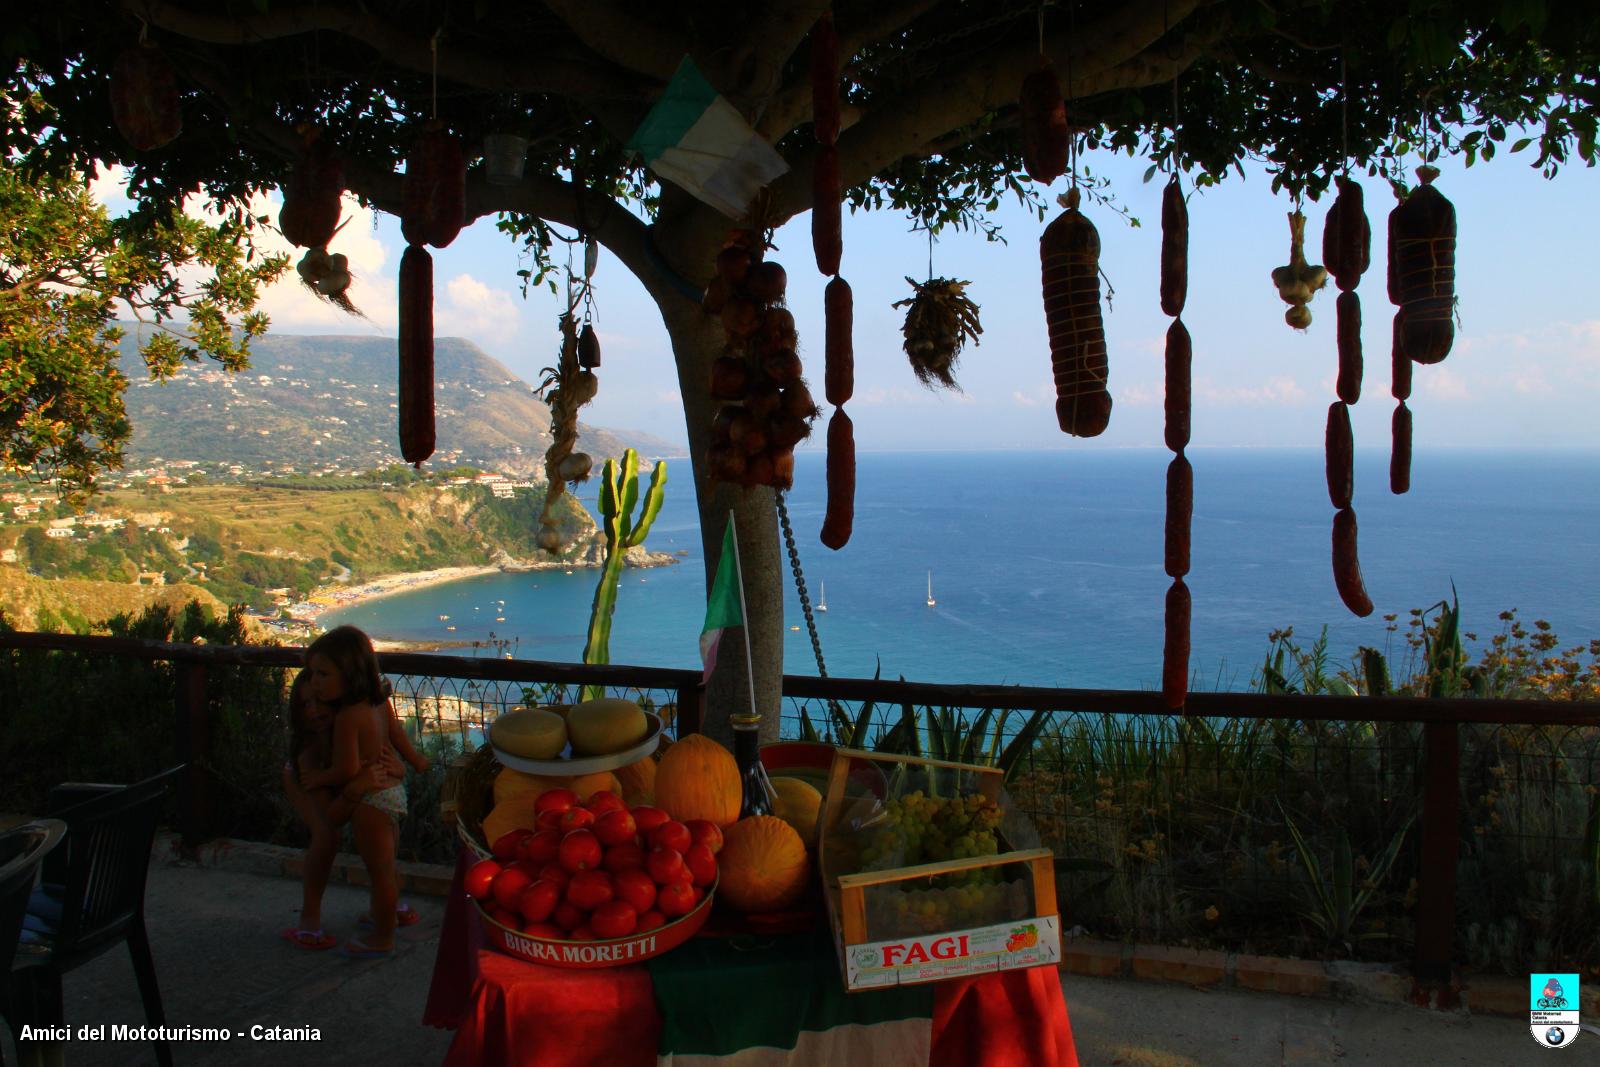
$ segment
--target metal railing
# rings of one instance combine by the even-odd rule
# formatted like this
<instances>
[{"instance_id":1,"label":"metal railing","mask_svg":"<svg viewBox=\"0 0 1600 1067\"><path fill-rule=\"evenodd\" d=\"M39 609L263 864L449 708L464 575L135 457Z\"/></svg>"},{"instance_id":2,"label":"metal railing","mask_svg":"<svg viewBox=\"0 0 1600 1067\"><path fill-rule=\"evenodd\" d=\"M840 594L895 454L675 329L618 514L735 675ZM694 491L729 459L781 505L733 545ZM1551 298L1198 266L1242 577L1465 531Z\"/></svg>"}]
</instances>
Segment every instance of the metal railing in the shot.
<instances>
[{"instance_id":1,"label":"metal railing","mask_svg":"<svg viewBox=\"0 0 1600 1067\"><path fill-rule=\"evenodd\" d=\"M889 680L784 676L783 736L799 736L801 714L826 729L832 704L853 720L867 701L877 709L864 744L885 733L909 711L954 708L966 720L981 709L1049 712L1049 721L1016 772L1012 790L1069 867L1081 860L1090 876L1134 896L1166 877L1168 906L1199 907L1198 894L1233 877L1279 878L1274 892L1305 889L1310 867L1282 841L1261 839L1285 820L1323 831L1336 824L1372 842L1404 838L1404 857L1393 870L1414 879L1406 894L1416 980L1426 987L1448 989L1462 934L1457 930L1458 872L1522 864L1525 870L1490 872L1503 879L1600 850L1600 703L1193 692L1183 713L1173 713L1155 692L919 683ZM597 684L667 710L679 735L700 729L704 696L699 671L409 653L382 653L379 662L423 730L456 732L470 745L496 713L563 688ZM208 690L208 673L233 668L289 669L302 665L303 649L196 645L55 634L3 633L0 649L54 651L170 663L174 671L175 758L204 765L217 712ZM197 844L206 825L211 782L192 774L180 797L180 821L187 843ZM1535 937L1540 914L1564 906L1559 898L1519 907ZM1498 834L1500 822L1517 820L1516 807L1546 810L1550 817L1517 821L1515 835ZM1377 859L1375 849L1351 859L1358 885ZM1088 846L1114 858L1094 860L1079 854ZM1195 857L1215 854L1219 862L1203 870ZM1594 864L1589 863L1587 896L1595 897Z\"/></svg>"}]
</instances>

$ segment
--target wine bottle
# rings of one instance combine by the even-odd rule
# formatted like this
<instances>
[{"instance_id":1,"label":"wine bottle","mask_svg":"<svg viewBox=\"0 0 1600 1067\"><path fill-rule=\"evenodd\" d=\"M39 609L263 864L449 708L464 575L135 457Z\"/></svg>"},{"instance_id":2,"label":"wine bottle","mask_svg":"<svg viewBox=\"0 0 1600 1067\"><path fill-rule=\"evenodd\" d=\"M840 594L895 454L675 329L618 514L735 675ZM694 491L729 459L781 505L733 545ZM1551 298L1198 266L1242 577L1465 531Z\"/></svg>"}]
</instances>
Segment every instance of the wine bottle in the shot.
<instances>
[{"instance_id":1,"label":"wine bottle","mask_svg":"<svg viewBox=\"0 0 1600 1067\"><path fill-rule=\"evenodd\" d=\"M767 777L759 758L759 733L761 715L738 715L731 718L734 737L734 754L740 773L742 788L741 818L757 815L771 815L774 810Z\"/></svg>"}]
</instances>

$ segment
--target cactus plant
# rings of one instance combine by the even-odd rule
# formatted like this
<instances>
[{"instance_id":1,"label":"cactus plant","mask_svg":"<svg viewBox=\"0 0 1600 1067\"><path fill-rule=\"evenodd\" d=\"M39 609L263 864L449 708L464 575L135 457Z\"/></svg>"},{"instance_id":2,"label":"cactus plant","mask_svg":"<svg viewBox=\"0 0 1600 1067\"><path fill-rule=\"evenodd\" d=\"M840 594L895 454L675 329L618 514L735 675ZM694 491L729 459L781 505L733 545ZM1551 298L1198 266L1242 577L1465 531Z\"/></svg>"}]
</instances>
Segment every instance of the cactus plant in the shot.
<instances>
[{"instance_id":1,"label":"cactus plant","mask_svg":"<svg viewBox=\"0 0 1600 1067\"><path fill-rule=\"evenodd\" d=\"M654 466L638 520L632 515L639 502L639 455L632 448L625 450L621 461L607 459L602 473L599 506L606 543L606 554L595 594L582 662L596 664L609 663L609 640L623 563L628 549L642 544L661 509L667 477L666 462L658 461ZM603 696L602 686L585 686L583 700Z\"/></svg>"}]
</instances>

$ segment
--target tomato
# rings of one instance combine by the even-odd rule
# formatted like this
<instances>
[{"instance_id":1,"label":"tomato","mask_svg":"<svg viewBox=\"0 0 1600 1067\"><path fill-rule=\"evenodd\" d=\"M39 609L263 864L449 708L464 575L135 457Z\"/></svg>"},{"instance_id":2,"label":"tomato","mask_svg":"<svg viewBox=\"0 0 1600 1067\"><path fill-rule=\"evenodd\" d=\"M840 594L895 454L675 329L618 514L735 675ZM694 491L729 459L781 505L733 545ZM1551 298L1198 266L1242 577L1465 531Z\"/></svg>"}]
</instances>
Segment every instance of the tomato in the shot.
<instances>
[{"instance_id":1,"label":"tomato","mask_svg":"<svg viewBox=\"0 0 1600 1067\"><path fill-rule=\"evenodd\" d=\"M714 855L721 850L724 839L721 829L714 823L703 819L695 819L685 823L691 834L693 844L705 844Z\"/></svg>"},{"instance_id":2,"label":"tomato","mask_svg":"<svg viewBox=\"0 0 1600 1067\"><path fill-rule=\"evenodd\" d=\"M691 831L682 823L674 820L670 820L649 833L648 838L650 846L668 848L680 853L685 852L693 842Z\"/></svg>"},{"instance_id":3,"label":"tomato","mask_svg":"<svg viewBox=\"0 0 1600 1067\"><path fill-rule=\"evenodd\" d=\"M557 862L551 862L540 868L539 879L552 881L564 890L565 887L571 876L571 872Z\"/></svg>"},{"instance_id":4,"label":"tomato","mask_svg":"<svg viewBox=\"0 0 1600 1067\"><path fill-rule=\"evenodd\" d=\"M686 884L692 881L692 874L686 865L681 854L670 848L657 847L651 850L646 859L646 870L658 886L681 882Z\"/></svg>"},{"instance_id":5,"label":"tomato","mask_svg":"<svg viewBox=\"0 0 1600 1067\"><path fill-rule=\"evenodd\" d=\"M594 930L587 924L583 924L570 931L567 936L567 940L576 941L593 941L598 939Z\"/></svg>"},{"instance_id":6,"label":"tomato","mask_svg":"<svg viewBox=\"0 0 1600 1067\"><path fill-rule=\"evenodd\" d=\"M584 870L575 873L567 885L564 899L586 913L613 899L615 894L611 876L602 870Z\"/></svg>"},{"instance_id":7,"label":"tomato","mask_svg":"<svg viewBox=\"0 0 1600 1067\"><path fill-rule=\"evenodd\" d=\"M696 901L693 887L687 882L673 882L660 887L657 900L657 909L668 919L678 918L689 913L695 907Z\"/></svg>"},{"instance_id":8,"label":"tomato","mask_svg":"<svg viewBox=\"0 0 1600 1067\"><path fill-rule=\"evenodd\" d=\"M587 809L580 807L574 807L563 812L560 822L560 831L567 832L590 827L595 823L595 815Z\"/></svg>"},{"instance_id":9,"label":"tomato","mask_svg":"<svg viewBox=\"0 0 1600 1067\"><path fill-rule=\"evenodd\" d=\"M535 814L542 814L548 811L563 812L579 804L580 800L576 793L563 787L544 791L535 802Z\"/></svg>"},{"instance_id":10,"label":"tomato","mask_svg":"<svg viewBox=\"0 0 1600 1067\"><path fill-rule=\"evenodd\" d=\"M558 830L541 830L519 842L519 859L536 864L540 866L556 858L563 834Z\"/></svg>"},{"instance_id":11,"label":"tomato","mask_svg":"<svg viewBox=\"0 0 1600 1067\"><path fill-rule=\"evenodd\" d=\"M566 834L561 841L558 851L558 859L561 865L571 872L575 872L599 866L602 856L602 848L599 841L589 829L577 829Z\"/></svg>"},{"instance_id":12,"label":"tomato","mask_svg":"<svg viewBox=\"0 0 1600 1067\"><path fill-rule=\"evenodd\" d=\"M490 904L485 906L485 915L490 919L509 929L515 930L520 929L520 918L515 912L500 908L496 905Z\"/></svg>"},{"instance_id":13,"label":"tomato","mask_svg":"<svg viewBox=\"0 0 1600 1067\"><path fill-rule=\"evenodd\" d=\"M597 936L603 939L626 937L635 931L638 921L638 913L632 905L623 900L613 900L598 906L590 917L590 924Z\"/></svg>"},{"instance_id":14,"label":"tomato","mask_svg":"<svg viewBox=\"0 0 1600 1067\"><path fill-rule=\"evenodd\" d=\"M583 913L568 901L562 901L555 909L551 916L555 925L564 931L570 932L583 924L585 918Z\"/></svg>"},{"instance_id":15,"label":"tomato","mask_svg":"<svg viewBox=\"0 0 1600 1067\"><path fill-rule=\"evenodd\" d=\"M715 881L717 873L717 861L710 848L703 844L693 844L684 854L684 861L692 876L692 884L698 887L708 886Z\"/></svg>"},{"instance_id":16,"label":"tomato","mask_svg":"<svg viewBox=\"0 0 1600 1067\"><path fill-rule=\"evenodd\" d=\"M469 868L464 878L464 886L467 893L474 899L483 900L489 897L492 883L504 868L500 863L492 859L482 859Z\"/></svg>"},{"instance_id":17,"label":"tomato","mask_svg":"<svg viewBox=\"0 0 1600 1067\"><path fill-rule=\"evenodd\" d=\"M663 810L655 807L647 806L635 806L631 811L641 836L648 836L654 829L671 820L671 816Z\"/></svg>"},{"instance_id":18,"label":"tomato","mask_svg":"<svg viewBox=\"0 0 1600 1067\"><path fill-rule=\"evenodd\" d=\"M593 828L595 834L604 845L612 846L634 843L637 831L634 817L624 809L617 809L598 816Z\"/></svg>"},{"instance_id":19,"label":"tomato","mask_svg":"<svg viewBox=\"0 0 1600 1067\"><path fill-rule=\"evenodd\" d=\"M605 789L594 792L585 803L585 807L597 817L613 811L626 811L626 805L622 797Z\"/></svg>"},{"instance_id":20,"label":"tomato","mask_svg":"<svg viewBox=\"0 0 1600 1067\"><path fill-rule=\"evenodd\" d=\"M491 886L492 896L499 907L514 912L520 895L534 880L526 870L513 865L501 871L495 878Z\"/></svg>"},{"instance_id":21,"label":"tomato","mask_svg":"<svg viewBox=\"0 0 1600 1067\"><path fill-rule=\"evenodd\" d=\"M495 859L505 862L517 858L517 851L522 841L531 835L532 831L518 827L502 835L492 844L491 851Z\"/></svg>"},{"instance_id":22,"label":"tomato","mask_svg":"<svg viewBox=\"0 0 1600 1067\"><path fill-rule=\"evenodd\" d=\"M693 897L696 907L704 898L706 893L705 889L699 886L693 886Z\"/></svg>"},{"instance_id":23,"label":"tomato","mask_svg":"<svg viewBox=\"0 0 1600 1067\"><path fill-rule=\"evenodd\" d=\"M525 889L518 900L518 910L525 921L537 923L547 921L562 898L562 888L550 881L540 880Z\"/></svg>"},{"instance_id":24,"label":"tomato","mask_svg":"<svg viewBox=\"0 0 1600 1067\"><path fill-rule=\"evenodd\" d=\"M526 936L550 940L562 940L565 936L564 932L555 924L548 922L541 922L537 923L524 923L522 931Z\"/></svg>"},{"instance_id":25,"label":"tomato","mask_svg":"<svg viewBox=\"0 0 1600 1067\"><path fill-rule=\"evenodd\" d=\"M606 848L601 865L606 870L614 873L630 868L643 867L645 863L646 853L638 844L626 843Z\"/></svg>"},{"instance_id":26,"label":"tomato","mask_svg":"<svg viewBox=\"0 0 1600 1067\"><path fill-rule=\"evenodd\" d=\"M657 887L650 875L642 868L634 867L619 872L613 878L616 897L630 904L639 913L645 913L653 907L657 896Z\"/></svg>"},{"instance_id":27,"label":"tomato","mask_svg":"<svg viewBox=\"0 0 1600 1067\"><path fill-rule=\"evenodd\" d=\"M640 914L635 932L641 934L665 926L667 921L661 912L653 908Z\"/></svg>"},{"instance_id":28,"label":"tomato","mask_svg":"<svg viewBox=\"0 0 1600 1067\"><path fill-rule=\"evenodd\" d=\"M538 814L536 820L536 826L538 830L560 830L565 811L551 810Z\"/></svg>"}]
</instances>

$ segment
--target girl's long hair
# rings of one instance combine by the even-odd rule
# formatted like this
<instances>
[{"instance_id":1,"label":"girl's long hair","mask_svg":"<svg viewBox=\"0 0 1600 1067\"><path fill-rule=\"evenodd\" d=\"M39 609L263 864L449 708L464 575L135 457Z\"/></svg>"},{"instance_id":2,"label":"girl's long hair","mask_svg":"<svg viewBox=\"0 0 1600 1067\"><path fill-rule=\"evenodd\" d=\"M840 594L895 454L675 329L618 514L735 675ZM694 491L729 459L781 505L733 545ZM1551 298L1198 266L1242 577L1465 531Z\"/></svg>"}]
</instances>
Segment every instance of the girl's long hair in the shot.
<instances>
[{"instance_id":1,"label":"girl's long hair","mask_svg":"<svg viewBox=\"0 0 1600 1067\"><path fill-rule=\"evenodd\" d=\"M383 681L380 673L376 654L367 635L354 626L340 626L321 635L306 649L306 662L308 666L314 656L323 655L330 659L342 678L344 690L339 704L346 706L364 703L382 705L384 701L382 689Z\"/></svg>"}]
</instances>

